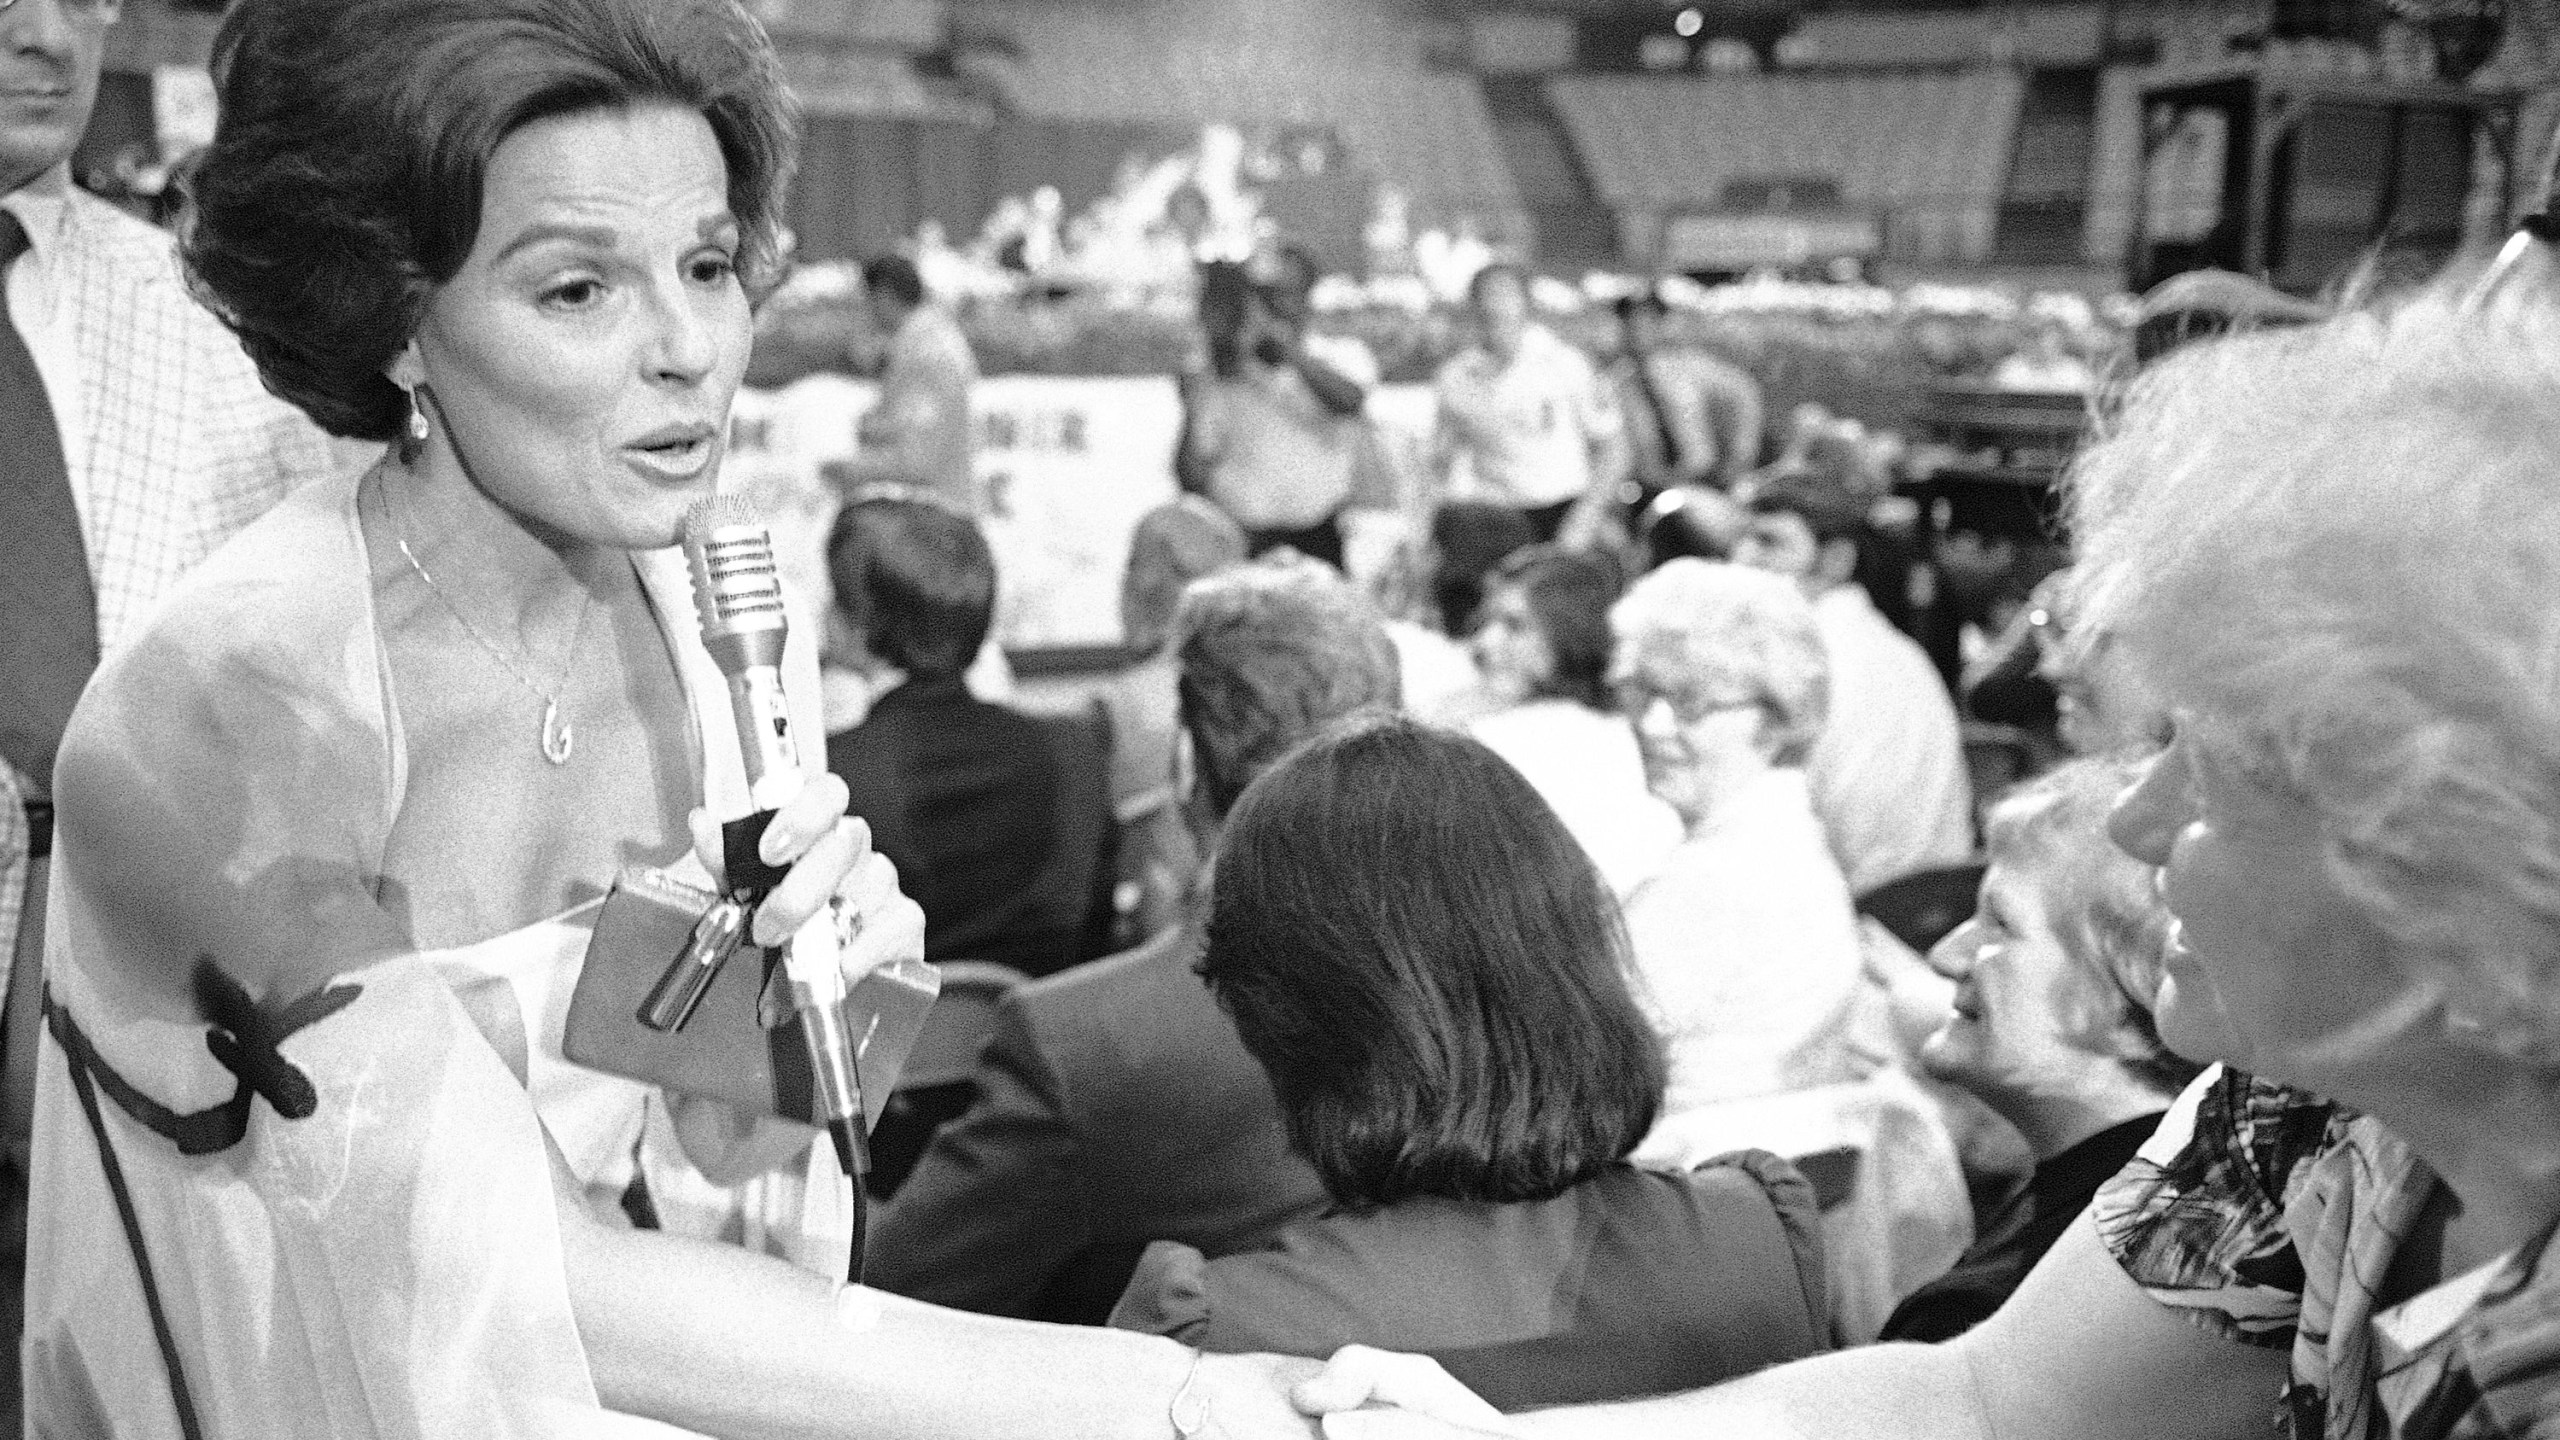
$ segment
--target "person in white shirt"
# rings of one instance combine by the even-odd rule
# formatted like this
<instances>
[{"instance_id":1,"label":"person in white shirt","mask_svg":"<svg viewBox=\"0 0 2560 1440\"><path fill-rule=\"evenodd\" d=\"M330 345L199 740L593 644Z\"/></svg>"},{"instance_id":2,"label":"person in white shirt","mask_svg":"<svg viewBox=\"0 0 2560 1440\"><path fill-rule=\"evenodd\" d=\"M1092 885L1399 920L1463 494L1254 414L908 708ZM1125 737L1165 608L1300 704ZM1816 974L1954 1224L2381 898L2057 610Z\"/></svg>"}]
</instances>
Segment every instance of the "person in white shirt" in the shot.
<instances>
[{"instance_id":1,"label":"person in white shirt","mask_svg":"<svg viewBox=\"0 0 2560 1440\"><path fill-rule=\"evenodd\" d=\"M1446 362L1437 376L1438 428L1434 453L1446 492L1450 497L1503 503L1529 516L1540 540L1575 540L1605 533L1629 463L1622 420L1613 389L1586 356L1531 319L1527 276L1518 266L1499 261L1478 272L1468 290L1480 342Z\"/></svg>"},{"instance_id":2,"label":"person in white shirt","mask_svg":"<svg viewBox=\"0 0 2560 1440\"><path fill-rule=\"evenodd\" d=\"M1870 504L1843 484L1815 470L1781 474L1765 483L1749 500L1750 524L1734 548L1733 560L1794 580L1810 599L1831 663L1831 711L1807 763L1815 804L1852 891L1860 894L1912 872L1965 862L1974 850L1972 797L1954 705L1923 650L1884 619L1854 577Z\"/></svg>"},{"instance_id":3,"label":"person in white shirt","mask_svg":"<svg viewBox=\"0 0 2560 1440\"><path fill-rule=\"evenodd\" d=\"M1177 445L1176 474L1185 490L1204 495L1243 527L1254 555L1285 546L1342 569L1346 560L1342 520L1345 509L1382 498L1361 492L1372 441L1363 415L1368 392L1379 379L1375 361L1357 340L1309 333L1309 296L1319 269L1305 251L1282 249L1264 278L1242 265L1216 262L1203 269L1200 312L1209 365L1183 379L1184 425Z\"/></svg>"},{"instance_id":4,"label":"person in white shirt","mask_svg":"<svg viewBox=\"0 0 2560 1440\"><path fill-rule=\"evenodd\" d=\"M863 265L865 296L875 322L892 336L876 402L856 427L860 448L854 456L828 465L827 476L843 496L884 483L911 486L970 516L980 513L972 468L971 393L980 375L969 342L953 318L929 299L916 264L902 256L884 254Z\"/></svg>"},{"instance_id":5,"label":"person in white shirt","mask_svg":"<svg viewBox=\"0 0 2560 1440\"><path fill-rule=\"evenodd\" d=\"M1464 728L1524 776L1585 850L1613 894L1622 900L1658 870L1683 832L1678 814L1648 790L1633 730L1611 703L1606 682L1611 642L1607 612L1622 590L1621 571L1607 556L1542 545L1517 552L1491 575L1470 646L1486 695L1498 708L1469 722Z\"/></svg>"},{"instance_id":6,"label":"person in white shirt","mask_svg":"<svg viewBox=\"0 0 2560 1440\"><path fill-rule=\"evenodd\" d=\"M1793 585L1734 564L1676 558L1635 583L1609 615L1617 646L1608 671L1621 709L1632 721L1648 785L1682 820L1687 836L1625 906L1635 963L1671 1059L1661 1124L1715 1103L1855 1079L1847 1026L1863 969L1850 897L1813 813L1801 764L1823 724L1828 684L1823 645L1809 604Z\"/></svg>"}]
</instances>

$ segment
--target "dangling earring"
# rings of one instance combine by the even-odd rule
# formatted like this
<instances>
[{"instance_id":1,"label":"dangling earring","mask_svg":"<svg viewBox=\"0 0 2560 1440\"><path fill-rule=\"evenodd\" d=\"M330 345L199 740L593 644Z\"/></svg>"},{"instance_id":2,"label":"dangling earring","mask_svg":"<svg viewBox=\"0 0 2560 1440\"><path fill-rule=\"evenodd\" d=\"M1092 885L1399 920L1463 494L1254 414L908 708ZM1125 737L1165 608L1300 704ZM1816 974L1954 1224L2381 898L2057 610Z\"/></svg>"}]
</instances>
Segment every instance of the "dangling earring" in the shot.
<instances>
[{"instance_id":1,"label":"dangling earring","mask_svg":"<svg viewBox=\"0 0 2560 1440\"><path fill-rule=\"evenodd\" d=\"M404 390L407 412L403 433L398 442L399 457L403 464L415 463L430 437L431 426L422 397L425 392L422 385Z\"/></svg>"}]
</instances>

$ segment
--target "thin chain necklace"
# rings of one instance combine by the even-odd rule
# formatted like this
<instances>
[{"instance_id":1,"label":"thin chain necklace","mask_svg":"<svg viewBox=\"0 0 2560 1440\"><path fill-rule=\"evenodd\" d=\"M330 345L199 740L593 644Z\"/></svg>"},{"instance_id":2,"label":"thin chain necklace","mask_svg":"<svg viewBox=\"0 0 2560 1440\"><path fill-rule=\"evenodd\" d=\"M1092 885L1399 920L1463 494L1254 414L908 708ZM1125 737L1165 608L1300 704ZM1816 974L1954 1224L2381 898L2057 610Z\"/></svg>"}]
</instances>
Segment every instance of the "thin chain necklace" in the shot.
<instances>
[{"instance_id":1,"label":"thin chain necklace","mask_svg":"<svg viewBox=\"0 0 2560 1440\"><path fill-rule=\"evenodd\" d=\"M525 667L481 631L419 561L396 520L392 522L394 544L411 569L464 630L466 634L505 669L524 689L545 702L539 738L541 753L554 766L566 765L574 752L575 726L562 713L559 695L564 690L594 604L594 593L589 590L557 679L547 691L529 676ZM387 482L380 491L386 520L392 520Z\"/></svg>"}]
</instances>

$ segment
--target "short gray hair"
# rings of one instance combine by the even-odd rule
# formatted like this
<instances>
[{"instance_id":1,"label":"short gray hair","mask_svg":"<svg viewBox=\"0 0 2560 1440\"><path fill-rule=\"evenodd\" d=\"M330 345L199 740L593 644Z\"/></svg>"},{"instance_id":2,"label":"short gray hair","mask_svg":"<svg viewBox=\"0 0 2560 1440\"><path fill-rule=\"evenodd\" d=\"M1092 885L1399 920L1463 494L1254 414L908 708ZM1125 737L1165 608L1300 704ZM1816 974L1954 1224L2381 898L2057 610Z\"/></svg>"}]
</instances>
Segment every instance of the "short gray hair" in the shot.
<instances>
[{"instance_id":1,"label":"short gray hair","mask_svg":"<svg viewBox=\"0 0 2560 1440\"><path fill-rule=\"evenodd\" d=\"M1793 581L1736 564L1685 557L1670 561L1638 580L1610 612L1618 653L1612 672L1622 672L1638 652L1668 651L1701 688L1750 699L1763 709L1779 765L1801 764L1826 721L1829 698L1829 659L1809 601Z\"/></svg>"},{"instance_id":2,"label":"short gray hair","mask_svg":"<svg viewBox=\"0 0 2560 1440\"><path fill-rule=\"evenodd\" d=\"M1174 622L1181 718L1193 744L1201 781L1215 813L1223 816L1250 783L1291 749L1340 720L1363 714L1391 714L1401 708L1401 675L1396 648L1368 600L1337 572L1320 563L1289 554L1230 569L1196 582L1183 594Z\"/></svg>"},{"instance_id":3,"label":"short gray hair","mask_svg":"<svg viewBox=\"0 0 2560 1440\"><path fill-rule=\"evenodd\" d=\"M1992 807L1986 823L1988 859L2030 878L2076 973L2066 1019L2091 1049L2111 1054L2134 1076L2168 1097L2183 1089L2201 1067L2167 1049L2158 1036L2153 1012L2165 962L2171 915L2153 883L2153 870L2115 846L2106 828L2114 803L2140 774L2144 757L2121 753L2072 761L2014 787Z\"/></svg>"}]
</instances>

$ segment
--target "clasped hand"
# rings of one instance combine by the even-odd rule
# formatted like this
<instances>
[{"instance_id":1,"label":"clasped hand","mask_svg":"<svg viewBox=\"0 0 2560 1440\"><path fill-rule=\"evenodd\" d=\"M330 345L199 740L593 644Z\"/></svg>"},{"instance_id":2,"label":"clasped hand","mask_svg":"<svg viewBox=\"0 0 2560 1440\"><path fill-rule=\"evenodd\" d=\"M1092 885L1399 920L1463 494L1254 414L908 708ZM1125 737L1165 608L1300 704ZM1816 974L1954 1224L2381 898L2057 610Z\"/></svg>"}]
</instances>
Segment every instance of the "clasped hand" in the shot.
<instances>
[{"instance_id":1,"label":"clasped hand","mask_svg":"<svg viewBox=\"0 0 2560 1440\"><path fill-rule=\"evenodd\" d=\"M785 944L832 902L845 939L838 960L848 989L876 967L923 955L924 917L920 907L901 891L894 863L872 848L868 822L846 813L850 793L840 777L823 772L807 780L796 795L778 809L759 846L764 862L789 867L785 876L759 904L749 932L754 943L770 947ZM721 825L705 810L695 810L689 819L697 856L715 877L723 876Z\"/></svg>"},{"instance_id":2,"label":"clasped hand","mask_svg":"<svg viewBox=\"0 0 2560 1440\"><path fill-rule=\"evenodd\" d=\"M868 823L846 814L850 792L838 776L823 773L807 780L793 798L779 808L760 841L760 856L769 864L788 866L785 876L761 901L751 921L750 938L759 946L783 945L832 905L839 937L837 965L848 990L878 967L923 957L925 921L921 908L901 891L894 863L872 848ZM719 1101L668 1094L669 1111L687 1158L713 1183L730 1183L795 1162L810 1143L808 1127L753 1117ZM696 855L712 876L724 882L721 822L699 808L688 817Z\"/></svg>"}]
</instances>

